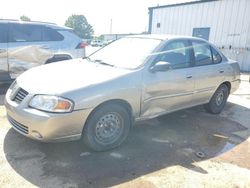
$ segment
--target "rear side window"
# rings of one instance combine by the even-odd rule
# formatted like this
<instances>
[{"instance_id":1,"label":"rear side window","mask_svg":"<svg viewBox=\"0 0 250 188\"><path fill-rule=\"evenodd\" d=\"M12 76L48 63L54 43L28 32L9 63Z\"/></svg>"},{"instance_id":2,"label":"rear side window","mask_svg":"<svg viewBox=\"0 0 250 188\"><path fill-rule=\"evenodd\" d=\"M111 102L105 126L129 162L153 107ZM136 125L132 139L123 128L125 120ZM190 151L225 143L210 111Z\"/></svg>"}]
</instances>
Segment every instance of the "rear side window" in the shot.
<instances>
[{"instance_id":1,"label":"rear side window","mask_svg":"<svg viewBox=\"0 0 250 188\"><path fill-rule=\"evenodd\" d=\"M211 46L213 61L213 63L217 64L221 62L222 60L222 58L218 51L216 50L212 47Z\"/></svg>"},{"instance_id":2,"label":"rear side window","mask_svg":"<svg viewBox=\"0 0 250 188\"><path fill-rule=\"evenodd\" d=\"M42 27L38 25L22 24L10 24L10 28L9 26L10 31L9 38L9 42L30 42L41 41L42 39Z\"/></svg>"},{"instance_id":3,"label":"rear side window","mask_svg":"<svg viewBox=\"0 0 250 188\"><path fill-rule=\"evenodd\" d=\"M53 29L46 27L43 28L43 33L42 37L43 41L62 41L64 38L59 32Z\"/></svg>"},{"instance_id":4,"label":"rear side window","mask_svg":"<svg viewBox=\"0 0 250 188\"><path fill-rule=\"evenodd\" d=\"M7 36L8 28L8 24L6 24L0 23L0 43L7 43Z\"/></svg>"},{"instance_id":5,"label":"rear side window","mask_svg":"<svg viewBox=\"0 0 250 188\"><path fill-rule=\"evenodd\" d=\"M198 41L192 41L192 43L194 51L195 63L197 66L208 65L213 63L213 61L211 51L210 45L209 45L206 43Z\"/></svg>"},{"instance_id":6,"label":"rear side window","mask_svg":"<svg viewBox=\"0 0 250 188\"><path fill-rule=\"evenodd\" d=\"M187 41L183 40L177 40L166 44L166 45L160 53L157 58L156 61L162 61L169 62L171 65L172 69L174 69L185 68L190 67L190 49Z\"/></svg>"}]
</instances>

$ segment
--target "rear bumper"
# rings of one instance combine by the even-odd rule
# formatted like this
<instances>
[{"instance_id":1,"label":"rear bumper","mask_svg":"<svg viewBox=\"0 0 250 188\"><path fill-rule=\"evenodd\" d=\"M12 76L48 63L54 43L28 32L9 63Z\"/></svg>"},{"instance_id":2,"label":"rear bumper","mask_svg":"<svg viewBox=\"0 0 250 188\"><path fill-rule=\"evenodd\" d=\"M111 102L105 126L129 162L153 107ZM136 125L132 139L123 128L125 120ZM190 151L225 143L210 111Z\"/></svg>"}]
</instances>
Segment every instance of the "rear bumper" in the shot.
<instances>
[{"instance_id":1,"label":"rear bumper","mask_svg":"<svg viewBox=\"0 0 250 188\"><path fill-rule=\"evenodd\" d=\"M231 82L231 89L230 93L234 93L237 89L238 91L238 89L240 85L240 79L238 79Z\"/></svg>"}]
</instances>

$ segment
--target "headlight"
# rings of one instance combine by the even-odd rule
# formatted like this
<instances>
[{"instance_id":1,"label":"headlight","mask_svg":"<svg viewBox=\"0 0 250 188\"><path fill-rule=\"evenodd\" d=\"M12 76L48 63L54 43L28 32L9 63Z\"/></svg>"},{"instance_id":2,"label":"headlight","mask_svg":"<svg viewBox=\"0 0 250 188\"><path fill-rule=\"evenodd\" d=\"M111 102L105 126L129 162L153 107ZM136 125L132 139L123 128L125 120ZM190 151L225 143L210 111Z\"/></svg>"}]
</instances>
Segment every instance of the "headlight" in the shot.
<instances>
[{"instance_id":1,"label":"headlight","mask_svg":"<svg viewBox=\"0 0 250 188\"><path fill-rule=\"evenodd\" d=\"M31 100L29 104L30 107L44 111L51 112L71 112L73 108L73 102L67 99L60 97L56 96L42 95L35 95Z\"/></svg>"}]
</instances>

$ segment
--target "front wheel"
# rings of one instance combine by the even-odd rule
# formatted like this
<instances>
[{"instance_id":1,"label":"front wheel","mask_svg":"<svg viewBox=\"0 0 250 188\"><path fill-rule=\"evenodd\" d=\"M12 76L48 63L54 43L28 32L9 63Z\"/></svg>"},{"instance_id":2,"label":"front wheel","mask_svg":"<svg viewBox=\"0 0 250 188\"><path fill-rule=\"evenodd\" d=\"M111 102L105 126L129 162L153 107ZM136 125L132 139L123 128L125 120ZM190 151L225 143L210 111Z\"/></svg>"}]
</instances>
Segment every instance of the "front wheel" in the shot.
<instances>
[{"instance_id":1,"label":"front wheel","mask_svg":"<svg viewBox=\"0 0 250 188\"><path fill-rule=\"evenodd\" d=\"M125 108L120 105L114 104L108 104L98 108L92 113L85 126L83 132L83 139L85 144L90 148L96 151L103 151L108 150L114 148L118 146L125 140L128 135L131 125L130 115Z\"/></svg>"},{"instance_id":2,"label":"front wheel","mask_svg":"<svg viewBox=\"0 0 250 188\"><path fill-rule=\"evenodd\" d=\"M229 95L229 90L227 85L223 84L222 84L216 91L210 100L211 101L207 104L205 104L205 108L207 112L214 114L218 114L223 110L225 105L227 101L227 99Z\"/></svg>"}]
</instances>

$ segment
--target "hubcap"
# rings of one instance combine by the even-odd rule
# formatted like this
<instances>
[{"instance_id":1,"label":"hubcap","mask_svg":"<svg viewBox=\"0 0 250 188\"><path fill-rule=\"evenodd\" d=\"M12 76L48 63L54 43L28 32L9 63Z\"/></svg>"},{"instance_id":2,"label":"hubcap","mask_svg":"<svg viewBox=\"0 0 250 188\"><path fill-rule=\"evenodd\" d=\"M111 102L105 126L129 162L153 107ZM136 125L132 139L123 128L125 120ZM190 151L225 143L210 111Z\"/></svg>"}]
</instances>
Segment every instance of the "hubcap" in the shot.
<instances>
[{"instance_id":1,"label":"hubcap","mask_svg":"<svg viewBox=\"0 0 250 188\"><path fill-rule=\"evenodd\" d=\"M109 144L114 142L118 139L121 134L122 130L122 119L120 115L118 113L112 112L113 113L108 113L101 117L97 123L96 128L96 135L97 141L103 144Z\"/></svg>"},{"instance_id":2,"label":"hubcap","mask_svg":"<svg viewBox=\"0 0 250 188\"><path fill-rule=\"evenodd\" d=\"M224 98L224 94L223 91L220 91L216 97L216 105L219 106L223 103Z\"/></svg>"}]
</instances>

